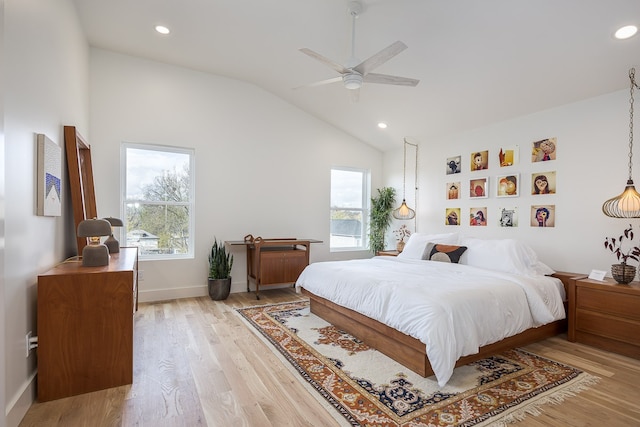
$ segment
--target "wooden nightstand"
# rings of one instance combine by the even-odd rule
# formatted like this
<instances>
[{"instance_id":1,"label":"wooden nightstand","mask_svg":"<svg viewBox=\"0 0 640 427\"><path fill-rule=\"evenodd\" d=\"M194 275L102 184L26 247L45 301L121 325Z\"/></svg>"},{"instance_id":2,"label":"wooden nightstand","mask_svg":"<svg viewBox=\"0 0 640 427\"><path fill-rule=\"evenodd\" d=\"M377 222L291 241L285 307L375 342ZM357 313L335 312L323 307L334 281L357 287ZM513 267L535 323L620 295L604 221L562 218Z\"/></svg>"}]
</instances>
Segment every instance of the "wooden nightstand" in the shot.
<instances>
[{"instance_id":1,"label":"wooden nightstand","mask_svg":"<svg viewBox=\"0 0 640 427\"><path fill-rule=\"evenodd\" d=\"M378 256L397 256L400 252L396 250L382 250L384 251L379 251L375 254Z\"/></svg>"},{"instance_id":2,"label":"wooden nightstand","mask_svg":"<svg viewBox=\"0 0 640 427\"><path fill-rule=\"evenodd\" d=\"M606 279L602 282L586 278L570 280L568 288L569 309L568 318L568 340L578 342L635 358L640 359L640 282L633 282L628 285L619 285L612 279Z\"/></svg>"}]
</instances>

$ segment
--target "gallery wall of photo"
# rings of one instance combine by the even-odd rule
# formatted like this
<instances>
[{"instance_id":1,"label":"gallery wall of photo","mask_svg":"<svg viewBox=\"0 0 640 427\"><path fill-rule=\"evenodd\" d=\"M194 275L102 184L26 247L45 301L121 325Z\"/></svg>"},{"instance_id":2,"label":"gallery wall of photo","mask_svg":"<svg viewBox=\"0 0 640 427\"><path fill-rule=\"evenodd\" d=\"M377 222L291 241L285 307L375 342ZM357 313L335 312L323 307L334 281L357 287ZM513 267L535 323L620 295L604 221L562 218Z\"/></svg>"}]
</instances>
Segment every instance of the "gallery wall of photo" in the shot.
<instances>
[{"instance_id":1,"label":"gallery wall of photo","mask_svg":"<svg viewBox=\"0 0 640 427\"><path fill-rule=\"evenodd\" d=\"M448 226L460 226L481 227L492 226L508 228L528 226L539 228L555 227L557 214L553 196L557 193L558 177L555 165L558 146L557 138L551 137L531 142L525 146L517 145L503 146L496 150L489 150L482 147L467 153L456 153L446 158L445 166L446 174L446 183L442 190L447 202L444 214L444 224Z\"/></svg>"}]
</instances>

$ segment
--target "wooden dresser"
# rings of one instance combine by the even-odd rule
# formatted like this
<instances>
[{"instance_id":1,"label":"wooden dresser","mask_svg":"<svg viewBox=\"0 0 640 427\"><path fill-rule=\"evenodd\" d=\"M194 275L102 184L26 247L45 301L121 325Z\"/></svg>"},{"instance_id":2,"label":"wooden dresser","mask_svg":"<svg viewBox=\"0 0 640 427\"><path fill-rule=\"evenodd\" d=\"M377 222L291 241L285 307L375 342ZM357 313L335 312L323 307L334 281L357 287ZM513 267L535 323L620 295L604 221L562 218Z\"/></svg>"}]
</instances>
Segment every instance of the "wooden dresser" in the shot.
<instances>
[{"instance_id":1,"label":"wooden dresser","mask_svg":"<svg viewBox=\"0 0 640 427\"><path fill-rule=\"evenodd\" d=\"M613 279L606 279L602 282L586 278L572 280L569 284L569 291L568 340L598 347L613 352L640 359L640 282L634 282L628 285L617 284Z\"/></svg>"},{"instance_id":2,"label":"wooden dresser","mask_svg":"<svg viewBox=\"0 0 640 427\"><path fill-rule=\"evenodd\" d=\"M80 261L70 261L62 263L38 277L37 322L38 398L40 402L132 383L133 379L133 317L137 307L137 248L122 247L119 253L111 254L109 266L100 267L83 267Z\"/></svg>"}]
</instances>

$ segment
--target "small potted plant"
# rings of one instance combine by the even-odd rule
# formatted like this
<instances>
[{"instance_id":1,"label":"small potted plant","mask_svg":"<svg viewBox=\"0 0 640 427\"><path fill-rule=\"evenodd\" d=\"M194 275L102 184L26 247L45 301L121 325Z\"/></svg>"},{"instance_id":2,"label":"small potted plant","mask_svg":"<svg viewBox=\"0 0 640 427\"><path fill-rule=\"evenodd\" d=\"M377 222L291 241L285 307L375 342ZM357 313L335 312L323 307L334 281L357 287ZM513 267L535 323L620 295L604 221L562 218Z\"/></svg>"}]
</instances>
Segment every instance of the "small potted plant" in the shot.
<instances>
[{"instance_id":1,"label":"small potted plant","mask_svg":"<svg viewBox=\"0 0 640 427\"><path fill-rule=\"evenodd\" d=\"M610 250L617 258L621 262L617 264L613 264L611 268L611 272L615 281L621 284L628 284L636 277L637 266L628 265L630 260L638 262L640 259L640 248L633 245L634 234L632 229L632 225L629 225L618 238L612 237L607 237L604 242L605 248ZM625 239L629 242L623 245Z\"/></svg>"},{"instance_id":2,"label":"small potted plant","mask_svg":"<svg viewBox=\"0 0 640 427\"><path fill-rule=\"evenodd\" d=\"M402 252L404 248L406 241L405 243L405 238L408 238L411 234L410 230L408 229L406 225L402 224L399 228L399 229L393 231L394 235L396 236L397 242L396 248L398 252Z\"/></svg>"},{"instance_id":3,"label":"small potted plant","mask_svg":"<svg viewBox=\"0 0 640 427\"><path fill-rule=\"evenodd\" d=\"M231 271L233 263L233 255L227 253L223 242L217 242L215 238L209 256L209 266L208 289L209 295L212 300L223 300L227 298L230 292L231 282Z\"/></svg>"}]
</instances>

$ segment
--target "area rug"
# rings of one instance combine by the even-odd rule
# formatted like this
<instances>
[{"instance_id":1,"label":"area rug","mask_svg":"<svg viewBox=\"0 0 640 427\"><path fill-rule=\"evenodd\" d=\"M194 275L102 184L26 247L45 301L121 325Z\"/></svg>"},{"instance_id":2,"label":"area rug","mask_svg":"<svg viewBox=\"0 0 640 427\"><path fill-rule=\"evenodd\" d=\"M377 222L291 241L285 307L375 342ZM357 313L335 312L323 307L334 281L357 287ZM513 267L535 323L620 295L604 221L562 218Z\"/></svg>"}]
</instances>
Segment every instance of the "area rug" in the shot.
<instances>
[{"instance_id":1,"label":"area rug","mask_svg":"<svg viewBox=\"0 0 640 427\"><path fill-rule=\"evenodd\" d=\"M528 415L538 415L541 404L558 403L597 382L598 378L574 368L519 349L510 350L458 368L446 386L439 387L434 377L424 378L311 313L308 302L303 301L237 309L239 313L259 336L263 337L281 358L285 359L317 398L333 408L333 416L343 424L355 426L409 426L413 427L468 426L501 426L523 419Z\"/></svg>"}]
</instances>

